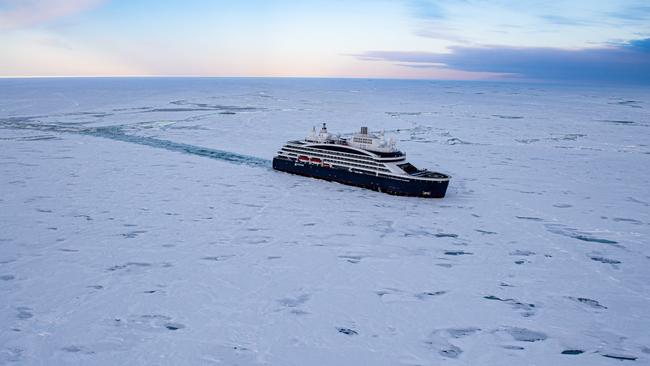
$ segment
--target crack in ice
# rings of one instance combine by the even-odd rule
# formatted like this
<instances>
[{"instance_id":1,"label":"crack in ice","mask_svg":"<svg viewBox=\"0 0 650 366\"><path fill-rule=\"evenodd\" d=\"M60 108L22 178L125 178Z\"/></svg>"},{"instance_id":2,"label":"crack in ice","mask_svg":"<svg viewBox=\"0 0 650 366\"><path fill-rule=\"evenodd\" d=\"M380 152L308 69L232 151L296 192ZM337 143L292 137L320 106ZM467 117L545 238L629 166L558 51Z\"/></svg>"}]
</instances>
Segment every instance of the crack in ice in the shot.
<instances>
[{"instance_id":1,"label":"crack in ice","mask_svg":"<svg viewBox=\"0 0 650 366\"><path fill-rule=\"evenodd\" d=\"M143 136L132 135L124 133L122 126L93 127L88 127L80 128L62 124L45 124L32 122L30 118L11 118L0 120L0 128L26 130L34 130L43 132L64 133L70 133L103 138L157 148L220 160L235 164L256 167L264 167L269 168L271 164L270 160L232 152L216 149L207 148L194 145L176 142L169 140Z\"/></svg>"}]
</instances>

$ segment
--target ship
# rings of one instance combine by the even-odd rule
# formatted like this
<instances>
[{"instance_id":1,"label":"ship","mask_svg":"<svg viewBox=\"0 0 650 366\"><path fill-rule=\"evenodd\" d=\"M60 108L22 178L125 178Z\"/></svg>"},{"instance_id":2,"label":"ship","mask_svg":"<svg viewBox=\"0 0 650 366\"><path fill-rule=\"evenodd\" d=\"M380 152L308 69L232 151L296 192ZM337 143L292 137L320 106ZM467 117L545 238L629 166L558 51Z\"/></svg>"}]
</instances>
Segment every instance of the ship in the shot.
<instances>
[{"instance_id":1,"label":"ship","mask_svg":"<svg viewBox=\"0 0 650 366\"><path fill-rule=\"evenodd\" d=\"M286 142L273 159L272 165L274 169L292 174L321 179L395 195L431 198L444 198L451 178L449 175L424 169L419 169L407 161L405 153L397 149L394 139L385 140L383 131L377 134L368 131L368 127L362 127L358 133L346 138L328 132L326 124L324 122L319 132L314 128L305 139Z\"/></svg>"}]
</instances>

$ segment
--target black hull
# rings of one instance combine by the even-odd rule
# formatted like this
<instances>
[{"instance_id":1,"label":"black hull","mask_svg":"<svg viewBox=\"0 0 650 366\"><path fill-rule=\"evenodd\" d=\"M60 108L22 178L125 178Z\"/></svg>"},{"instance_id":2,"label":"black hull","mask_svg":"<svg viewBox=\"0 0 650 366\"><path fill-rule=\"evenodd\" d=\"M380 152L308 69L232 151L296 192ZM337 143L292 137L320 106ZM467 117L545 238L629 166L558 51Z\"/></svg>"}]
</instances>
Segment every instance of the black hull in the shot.
<instances>
[{"instance_id":1,"label":"black hull","mask_svg":"<svg viewBox=\"0 0 650 366\"><path fill-rule=\"evenodd\" d=\"M412 196L430 198L444 198L449 182L448 180L440 181L427 181L414 179L406 177L403 179L395 179L368 174L353 172L345 169L324 167L315 164L296 162L292 160L277 158L273 158L273 168L277 170L299 175L331 181L364 188L395 195L406 196Z\"/></svg>"}]
</instances>

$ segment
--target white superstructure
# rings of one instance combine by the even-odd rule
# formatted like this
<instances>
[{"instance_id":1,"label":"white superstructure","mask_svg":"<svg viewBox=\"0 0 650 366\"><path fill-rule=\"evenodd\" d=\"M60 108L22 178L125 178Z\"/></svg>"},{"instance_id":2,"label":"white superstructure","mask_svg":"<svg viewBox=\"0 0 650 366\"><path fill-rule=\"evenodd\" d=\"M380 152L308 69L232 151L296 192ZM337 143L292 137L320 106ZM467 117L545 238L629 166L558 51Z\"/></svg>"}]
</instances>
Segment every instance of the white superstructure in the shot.
<instances>
[{"instance_id":1,"label":"white superstructure","mask_svg":"<svg viewBox=\"0 0 650 366\"><path fill-rule=\"evenodd\" d=\"M356 172L399 179L407 178L411 179L434 180L448 179L447 176L425 170L419 170L406 161L406 155L397 149L394 139L386 141L383 134L376 135L368 132L367 127L362 127L360 132L348 138L342 138L338 135L328 133L325 123L319 132L314 128L309 136L302 141L289 141L278 152L278 156L287 158L305 164L318 164L323 167L348 169Z\"/></svg>"}]
</instances>

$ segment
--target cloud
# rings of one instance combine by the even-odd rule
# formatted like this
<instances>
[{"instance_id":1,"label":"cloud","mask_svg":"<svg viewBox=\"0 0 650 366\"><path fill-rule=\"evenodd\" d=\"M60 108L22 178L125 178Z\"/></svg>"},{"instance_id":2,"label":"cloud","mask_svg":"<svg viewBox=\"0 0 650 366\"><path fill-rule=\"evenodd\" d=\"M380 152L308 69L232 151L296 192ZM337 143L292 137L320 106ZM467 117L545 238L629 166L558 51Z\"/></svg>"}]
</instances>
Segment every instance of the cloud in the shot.
<instances>
[{"instance_id":1,"label":"cloud","mask_svg":"<svg viewBox=\"0 0 650 366\"><path fill-rule=\"evenodd\" d=\"M650 20L650 5L642 5L640 6L632 6L626 7L620 10L607 13L611 17L621 19L628 21L646 21Z\"/></svg>"},{"instance_id":2,"label":"cloud","mask_svg":"<svg viewBox=\"0 0 650 366\"><path fill-rule=\"evenodd\" d=\"M0 77L11 76L80 76L141 75L148 74L147 70L140 68L130 55L123 56L106 51L91 45L85 45L43 30L31 30L23 32L0 32Z\"/></svg>"},{"instance_id":3,"label":"cloud","mask_svg":"<svg viewBox=\"0 0 650 366\"><path fill-rule=\"evenodd\" d=\"M40 24L55 19L79 13L97 7L108 0L0 0L0 29L10 29L27 27Z\"/></svg>"},{"instance_id":4,"label":"cloud","mask_svg":"<svg viewBox=\"0 0 650 366\"><path fill-rule=\"evenodd\" d=\"M448 27L439 25L434 26L426 27L415 31L414 34L421 37L434 39L438 40L451 41L457 43L463 44L467 44L472 43L463 37L458 35L460 33L457 28Z\"/></svg>"},{"instance_id":5,"label":"cloud","mask_svg":"<svg viewBox=\"0 0 650 366\"><path fill-rule=\"evenodd\" d=\"M441 68L471 72L485 72L506 75L516 78L555 81L566 81L650 84L650 38L637 40L614 46L573 50L567 49L532 47L507 47L503 46L483 47L474 47L456 46L450 48L450 53L387 51L368 51L355 56L361 60L390 62L407 67L426 68L424 67Z\"/></svg>"},{"instance_id":6,"label":"cloud","mask_svg":"<svg viewBox=\"0 0 650 366\"><path fill-rule=\"evenodd\" d=\"M445 13L441 6L436 2L429 0L409 0L408 5L411 10L415 16L420 18L427 19L441 19L445 18Z\"/></svg>"},{"instance_id":7,"label":"cloud","mask_svg":"<svg viewBox=\"0 0 650 366\"><path fill-rule=\"evenodd\" d=\"M648 39L640 39L631 41L626 44L627 48L628 48L635 51L642 52L646 52L650 53L650 38L646 38Z\"/></svg>"},{"instance_id":8,"label":"cloud","mask_svg":"<svg viewBox=\"0 0 650 366\"><path fill-rule=\"evenodd\" d=\"M592 26L600 24L593 20L579 19L574 17L570 17L555 15L541 15L541 19L551 24L563 26Z\"/></svg>"}]
</instances>

